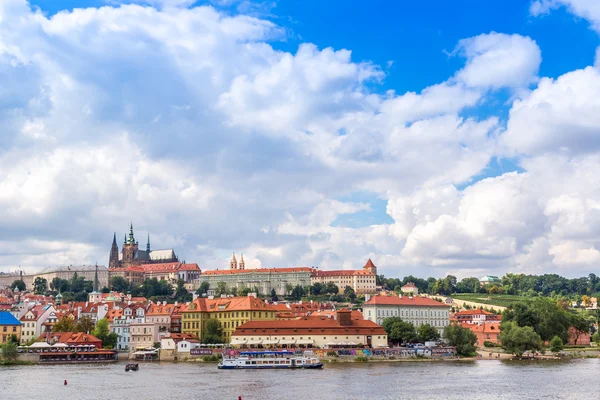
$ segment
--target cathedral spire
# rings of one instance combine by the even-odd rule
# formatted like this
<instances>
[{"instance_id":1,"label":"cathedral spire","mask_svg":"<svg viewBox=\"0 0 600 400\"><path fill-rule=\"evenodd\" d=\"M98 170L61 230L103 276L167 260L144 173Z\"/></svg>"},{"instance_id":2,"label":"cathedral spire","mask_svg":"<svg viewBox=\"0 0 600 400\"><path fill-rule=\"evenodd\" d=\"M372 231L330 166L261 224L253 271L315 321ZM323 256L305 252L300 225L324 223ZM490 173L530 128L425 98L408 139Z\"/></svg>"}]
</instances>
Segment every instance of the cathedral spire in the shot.
<instances>
[{"instance_id":1,"label":"cathedral spire","mask_svg":"<svg viewBox=\"0 0 600 400\"><path fill-rule=\"evenodd\" d=\"M132 243L133 244L135 243L135 239L134 236L132 222L130 225L130 230L129 234L128 243Z\"/></svg>"},{"instance_id":2,"label":"cathedral spire","mask_svg":"<svg viewBox=\"0 0 600 400\"><path fill-rule=\"evenodd\" d=\"M117 245L116 240L116 232L114 232L113 241L112 246L116 246Z\"/></svg>"},{"instance_id":3,"label":"cathedral spire","mask_svg":"<svg viewBox=\"0 0 600 400\"><path fill-rule=\"evenodd\" d=\"M150 253L150 242L149 233L148 235L147 243L146 247L146 251L149 253Z\"/></svg>"},{"instance_id":4,"label":"cathedral spire","mask_svg":"<svg viewBox=\"0 0 600 400\"><path fill-rule=\"evenodd\" d=\"M238 268L241 270L244 270L245 268L245 264L243 256L243 253L241 253L241 255L240 260L238 264Z\"/></svg>"}]
</instances>

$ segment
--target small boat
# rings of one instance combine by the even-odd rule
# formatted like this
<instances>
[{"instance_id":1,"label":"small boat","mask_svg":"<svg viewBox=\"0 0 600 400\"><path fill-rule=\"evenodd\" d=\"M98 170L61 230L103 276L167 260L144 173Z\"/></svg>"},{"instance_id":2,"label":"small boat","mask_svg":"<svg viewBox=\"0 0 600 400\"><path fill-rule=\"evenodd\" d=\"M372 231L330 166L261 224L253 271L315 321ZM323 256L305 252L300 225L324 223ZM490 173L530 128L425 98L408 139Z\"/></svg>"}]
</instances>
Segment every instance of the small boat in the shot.
<instances>
[{"instance_id":1,"label":"small boat","mask_svg":"<svg viewBox=\"0 0 600 400\"><path fill-rule=\"evenodd\" d=\"M139 365L137 364L127 364L125 368L125 371L138 371L139 369Z\"/></svg>"},{"instance_id":2,"label":"small boat","mask_svg":"<svg viewBox=\"0 0 600 400\"><path fill-rule=\"evenodd\" d=\"M301 355L297 355L291 351L264 351L260 352L254 351L242 352L235 356L226 356L224 353L222 361L218 365L218 369L292 369L296 368L305 369L319 369L323 367L323 363L313 353L308 351Z\"/></svg>"}]
</instances>

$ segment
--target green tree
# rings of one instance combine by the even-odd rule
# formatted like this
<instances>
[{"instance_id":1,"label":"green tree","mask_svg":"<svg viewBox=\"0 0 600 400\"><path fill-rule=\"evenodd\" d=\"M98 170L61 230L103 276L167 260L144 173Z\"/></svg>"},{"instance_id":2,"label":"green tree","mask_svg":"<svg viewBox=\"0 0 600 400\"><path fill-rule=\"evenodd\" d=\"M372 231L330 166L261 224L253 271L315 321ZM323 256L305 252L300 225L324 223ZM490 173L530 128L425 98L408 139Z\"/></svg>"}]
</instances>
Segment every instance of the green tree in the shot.
<instances>
[{"instance_id":1,"label":"green tree","mask_svg":"<svg viewBox=\"0 0 600 400\"><path fill-rule=\"evenodd\" d=\"M590 322L580 313L574 313L569 315L570 324L575 328L574 335L575 333L575 340L574 342L576 346L581 334L590 332Z\"/></svg>"},{"instance_id":2,"label":"green tree","mask_svg":"<svg viewBox=\"0 0 600 400\"><path fill-rule=\"evenodd\" d=\"M317 282L311 286L310 292L311 294L316 296L320 295L323 291L323 289L324 289L322 284L318 282Z\"/></svg>"},{"instance_id":3,"label":"green tree","mask_svg":"<svg viewBox=\"0 0 600 400\"><path fill-rule=\"evenodd\" d=\"M290 283L286 283L285 286L285 290L287 295L290 295L292 291L294 288L294 286Z\"/></svg>"},{"instance_id":4,"label":"green tree","mask_svg":"<svg viewBox=\"0 0 600 400\"><path fill-rule=\"evenodd\" d=\"M46 293L48 289L47 281L45 278L37 277L36 277L33 284L34 293L39 295L42 294Z\"/></svg>"},{"instance_id":5,"label":"green tree","mask_svg":"<svg viewBox=\"0 0 600 400\"><path fill-rule=\"evenodd\" d=\"M75 332L76 330L75 325L75 321L71 318L67 317L63 317L54 325L53 330L55 332Z\"/></svg>"},{"instance_id":6,"label":"green tree","mask_svg":"<svg viewBox=\"0 0 600 400\"><path fill-rule=\"evenodd\" d=\"M94 328L94 324L93 320L89 317L81 317L75 327L75 331L77 332L90 333Z\"/></svg>"},{"instance_id":7,"label":"green tree","mask_svg":"<svg viewBox=\"0 0 600 400\"><path fill-rule=\"evenodd\" d=\"M327 282L325 286L325 292L329 294L334 294L334 295L339 293L339 289L337 285L334 282L330 281L331 282Z\"/></svg>"},{"instance_id":8,"label":"green tree","mask_svg":"<svg viewBox=\"0 0 600 400\"><path fill-rule=\"evenodd\" d=\"M20 342L16 334L11 334L8 339L9 342L13 342L14 343L18 346Z\"/></svg>"},{"instance_id":9,"label":"green tree","mask_svg":"<svg viewBox=\"0 0 600 400\"><path fill-rule=\"evenodd\" d=\"M5 361L6 360L14 360L17 358L18 354L18 346L15 342L10 341L2 345L2 355Z\"/></svg>"},{"instance_id":10,"label":"green tree","mask_svg":"<svg viewBox=\"0 0 600 400\"><path fill-rule=\"evenodd\" d=\"M433 327L429 324L423 324L418 327L417 330L418 341L422 343L424 343L428 341L434 341L440 338L440 336L438 330Z\"/></svg>"},{"instance_id":11,"label":"green tree","mask_svg":"<svg viewBox=\"0 0 600 400\"><path fill-rule=\"evenodd\" d=\"M217 282L217 286L215 292L217 296L225 295L228 294L228 291L226 283L222 281L218 281L220 282Z\"/></svg>"},{"instance_id":12,"label":"green tree","mask_svg":"<svg viewBox=\"0 0 600 400\"><path fill-rule=\"evenodd\" d=\"M63 292L61 293L63 297L62 300L62 304L66 304L70 302L74 301L74 293L69 291L65 292Z\"/></svg>"},{"instance_id":13,"label":"green tree","mask_svg":"<svg viewBox=\"0 0 600 400\"><path fill-rule=\"evenodd\" d=\"M598 345L600 345L600 333L597 332L592 335L592 341Z\"/></svg>"},{"instance_id":14,"label":"green tree","mask_svg":"<svg viewBox=\"0 0 600 400\"><path fill-rule=\"evenodd\" d=\"M15 280L11 285L11 289L14 291L17 287L21 292L25 290L26 290L26 285L24 281L22 280Z\"/></svg>"},{"instance_id":15,"label":"green tree","mask_svg":"<svg viewBox=\"0 0 600 400\"><path fill-rule=\"evenodd\" d=\"M515 322L509 322L511 323L502 324L502 332L499 337L503 348L513 354L520 356L527 351L536 351L542 349L543 343L539 335L535 332L533 328L528 326L524 327L520 327Z\"/></svg>"},{"instance_id":16,"label":"green tree","mask_svg":"<svg viewBox=\"0 0 600 400\"><path fill-rule=\"evenodd\" d=\"M477 340L476 335L472 331L457 324L452 324L445 327L443 336L447 340L450 345L456 347L457 354L464 356L470 356L474 354L476 349L475 344Z\"/></svg>"},{"instance_id":17,"label":"green tree","mask_svg":"<svg viewBox=\"0 0 600 400\"><path fill-rule=\"evenodd\" d=\"M222 343L222 329L220 323L215 319L210 319L206 322L204 331L202 337L202 343L207 344L217 344Z\"/></svg>"},{"instance_id":18,"label":"green tree","mask_svg":"<svg viewBox=\"0 0 600 400\"><path fill-rule=\"evenodd\" d=\"M53 290L61 293L70 290L70 285L68 280L57 277L54 277L50 283L50 288Z\"/></svg>"},{"instance_id":19,"label":"green tree","mask_svg":"<svg viewBox=\"0 0 600 400\"><path fill-rule=\"evenodd\" d=\"M347 301L353 303L356 299L356 294L352 287L348 286L346 286L344 290L344 296L346 297Z\"/></svg>"},{"instance_id":20,"label":"green tree","mask_svg":"<svg viewBox=\"0 0 600 400\"><path fill-rule=\"evenodd\" d=\"M175 292L175 296L178 302L186 302L191 300L190 296L186 288L185 287L185 282L183 279L179 279L177 283L177 286Z\"/></svg>"},{"instance_id":21,"label":"green tree","mask_svg":"<svg viewBox=\"0 0 600 400\"><path fill-rule=\"evenodd\" d=\"M278 301L278 297L274 288L272 288L270 295L272 301Z\"/></svg>"},{"instance_id":22,"label":"green tree","mask_svg":"<svg viewBox=\"0 0 600 400\"><path fill-rule=\"evenodd\" d=\"M417 340L417 334L414 325L408 322L403 321L400 317L391 317L385 319L382 325L384 329L388 334L389 340L395 343L409 343L413 342Z\"/></svg>"},{"instance_id":23,"label":"green tree","mask_svg":"<svg viewBox=\"0 0 600 400\"><path fill-rule=\"evenodd\" d=\"M208 281L202 281L196 293L201 296L207 294L208 290L210 289L210 285Z\"/></svg>"},{"instance_id":24,"label":"green tree","mask_svg":"<svg viewBox=\"0 0 600 400\"><path fill-rule=\"evenodd\" d=\"M300 300L305 294L305 292L301 285L296 285L292 291L290 296L296 300Z\"/></svg>"},{"instance_id":25,"label":"green tree","mask_svg":"<svg viewBox=\"0 0 600 400\"><path fill-rule=\"evenodd\" d=\"M246 287L241 289L240 290L238 294L238 295L243 297L247 297L250 292L251 294L252 289Z\"/></svg>"},{"instance_id":26,"label":"green tree","mask_svg":"<svg viewBox=\"0 0 600 400\"><path fill-rule=\"evenodd\" d=\"M120 276L112 276L109 282L109 287L114 291L120 293L125 293L130 290L130 285L129 283L124 277Z\"/></svg>"},{"instance_id":27,"label":"green tree","mask_svg":"<svg viewBox=\"0 0 600 400\"><path fill-rule=\"evenodd\" d=\"M561 338L557 336L553 336L555 337L550 341L550 351L554 353L556 353L560 352L563 348L563 343Z\"/></svg>"},{"instance_id":28,"label":"green tree","mask_svg":"<svg viewBox=\"0 0 600 400\"><path fill-rule=\"evenodd\" d=\"M119 336L115 333L111 333L109 329L109 325L108 320L105 318L97 322L91 334L102 341L103 348L113 348L116 344Z\"/></svg>"}]
</instances>

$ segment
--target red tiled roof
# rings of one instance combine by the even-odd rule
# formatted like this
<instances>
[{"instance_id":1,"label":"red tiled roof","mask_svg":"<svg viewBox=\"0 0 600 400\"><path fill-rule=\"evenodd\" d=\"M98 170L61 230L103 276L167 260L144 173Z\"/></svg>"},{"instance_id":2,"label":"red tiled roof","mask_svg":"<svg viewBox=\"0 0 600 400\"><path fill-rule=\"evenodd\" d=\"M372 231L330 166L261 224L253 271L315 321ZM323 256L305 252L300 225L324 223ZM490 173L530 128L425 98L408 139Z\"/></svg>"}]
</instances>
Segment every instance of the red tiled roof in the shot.
<instances>
[{"instance_id":1,"label":"red tiled roof","mask_svg":"<svg viewBox=\"0 0 600 400\"><path fill-rule=\"evenodd\" d=\"M161 304L151 304L146 312L146 316L167 315L171 315L174 310L175 306L172 304L163 305Z\"/></svg>"},{"instance_id":2,"label":"red tiled roof","mask_svg":"<svg viewBox=\"0 0 600 400\"><path fill-rule=\"evenodd\" d=\"M455 316L459 316L478 315L495 315L494 313L490 312L481 309L477 309L475 310L466 310L460 311L455 313Z\"/></svg>"},{"instance_id":3,"label":"red tiled roof","mask_svg":"<svg viewBox=\"0 0 600 400\"><path fill-rule=\"evenodd\" d=\"M190 263L186 264L181 264L181 266L179 268L180 271L200 271L198 264L194 263Z\"/></svg>"},{"instance_id":4,"label":"red tiled roof","mask_svg":"<svg viewBox=\"0 0 600 400\"><path fill-rule=\"evenodd\" d=\"M353 335L351 334L388 335L382 327L371 321L365 320L350 320L351 325L345 326L340 325L338 320L331 319L326 317L312 318L310 316L291 320L248 321L237 328L233 336L268 335L311 335L326 334Z\"/></svg>"},{"instance_id":5,"label":"red tiled roof","mask_svg":"<svg viewBox=\"0 0 600 400\"><path fill-rule=\"evenodd\" d=\"M231 270L206 270L201 273L201 275L231 275L249 273L286 273L307 272L311 272L313 269L306 267L291 267L287 268L273 268L269 269L265 268L257 269Z\"/></svg>"},{"instance_id":6,"label":"red tiled roof","mask_svg":"<svg viewBox=\"0 0 600 400\"><path fill-rule=\"evenodd\" d=\"M403 288L416 288L416 285L412 282L410 282L405 285L401 287Z\"/></svg>"},{"instance_id":7,"label":"red tiled roof","mask_svg":"<svg viewBox=\"0 0 600 400\"><path fill-rule=\"evenodd\" d=\"M312 277L319 277L342 276L359 276L357 275L364 276L374 276L376 275L366 270L322 270L312 269Z\"/></svg>"},{"instance_id":8,"label":"red tiled roof","mask_svg":"<svg viewBox=\"0 0 600 400\"><path fill-rule=\"evenodd\" d=\"M499 334L501 333L499 320L498 322L486 322L479 324L475 324L463 323L459 324L464 328L469 329L475 333L485 333L483 334L494 333Z\"/></svg>"},{"instance_id":9,"label":"red tiled roof","mask_svg":"<svg viewBox=\"0 0 600 400\"><path fill-rule=\"evenodd\" d=\"M261 300L251 296L245 297L217 298L216 299L200 298L196 299L188 306L186 311L182 312L196 312L200 311L209 312L240 311L276 311L270 307L272 306L266 304Z\"/></svg>"},{"instance_id":10,"label":"red tiled roof","mask_svg":"<svg viewBox=\"0 0 600 400\"><path fill-rule=\"evenodd\" d=\"M429 298L416 296L412 297L406 296L398 297L400 296L373 296L369 301L364 303L364 305L391 305L414 306L420 306L441 307L448 308L448 305L439 302Z\"/></svg>"},{"instance_id":11,"label":"red tiled roof","mask_svg":"<svg viewBox=\"0 0 600 400\"><path fill-rule=\"evenodd\" d=\"M374 264L373 263L370 258L369 258L364 267L362 268L376 268Z\"/></svg>"}]
</instances>

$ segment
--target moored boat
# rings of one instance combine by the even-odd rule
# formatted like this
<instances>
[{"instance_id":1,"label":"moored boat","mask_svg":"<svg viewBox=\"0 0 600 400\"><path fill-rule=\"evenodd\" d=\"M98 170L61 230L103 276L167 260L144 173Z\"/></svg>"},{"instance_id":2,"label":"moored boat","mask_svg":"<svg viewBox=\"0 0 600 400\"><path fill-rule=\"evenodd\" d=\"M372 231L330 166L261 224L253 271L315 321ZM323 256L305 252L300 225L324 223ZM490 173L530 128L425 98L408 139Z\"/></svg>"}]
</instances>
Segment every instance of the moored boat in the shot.
<instances>
[{"instance_id":1,"label":"moored boat","mask_svg":"<svg viewBox=\"0 0 600 400\"><path fill-rule=\"evenodd\" d=\"M291 351L246 351L233 356L223 355L223 359L218 365L218 369L288 369L292 368L309 369L319 369L323 367L323 363L311 352L306 352L300 356Z\"/></svg>"},{"instance_id":2,"label":"moored boat","mask_svg":"<svg viewBox=\"0 0 600 400\"><path fill-rule=\"evenodd\" d=\"M139 365L137 364L127 364L125 368L125 371L138 371L139 367Z\"/></svg>"}]
</instances>

